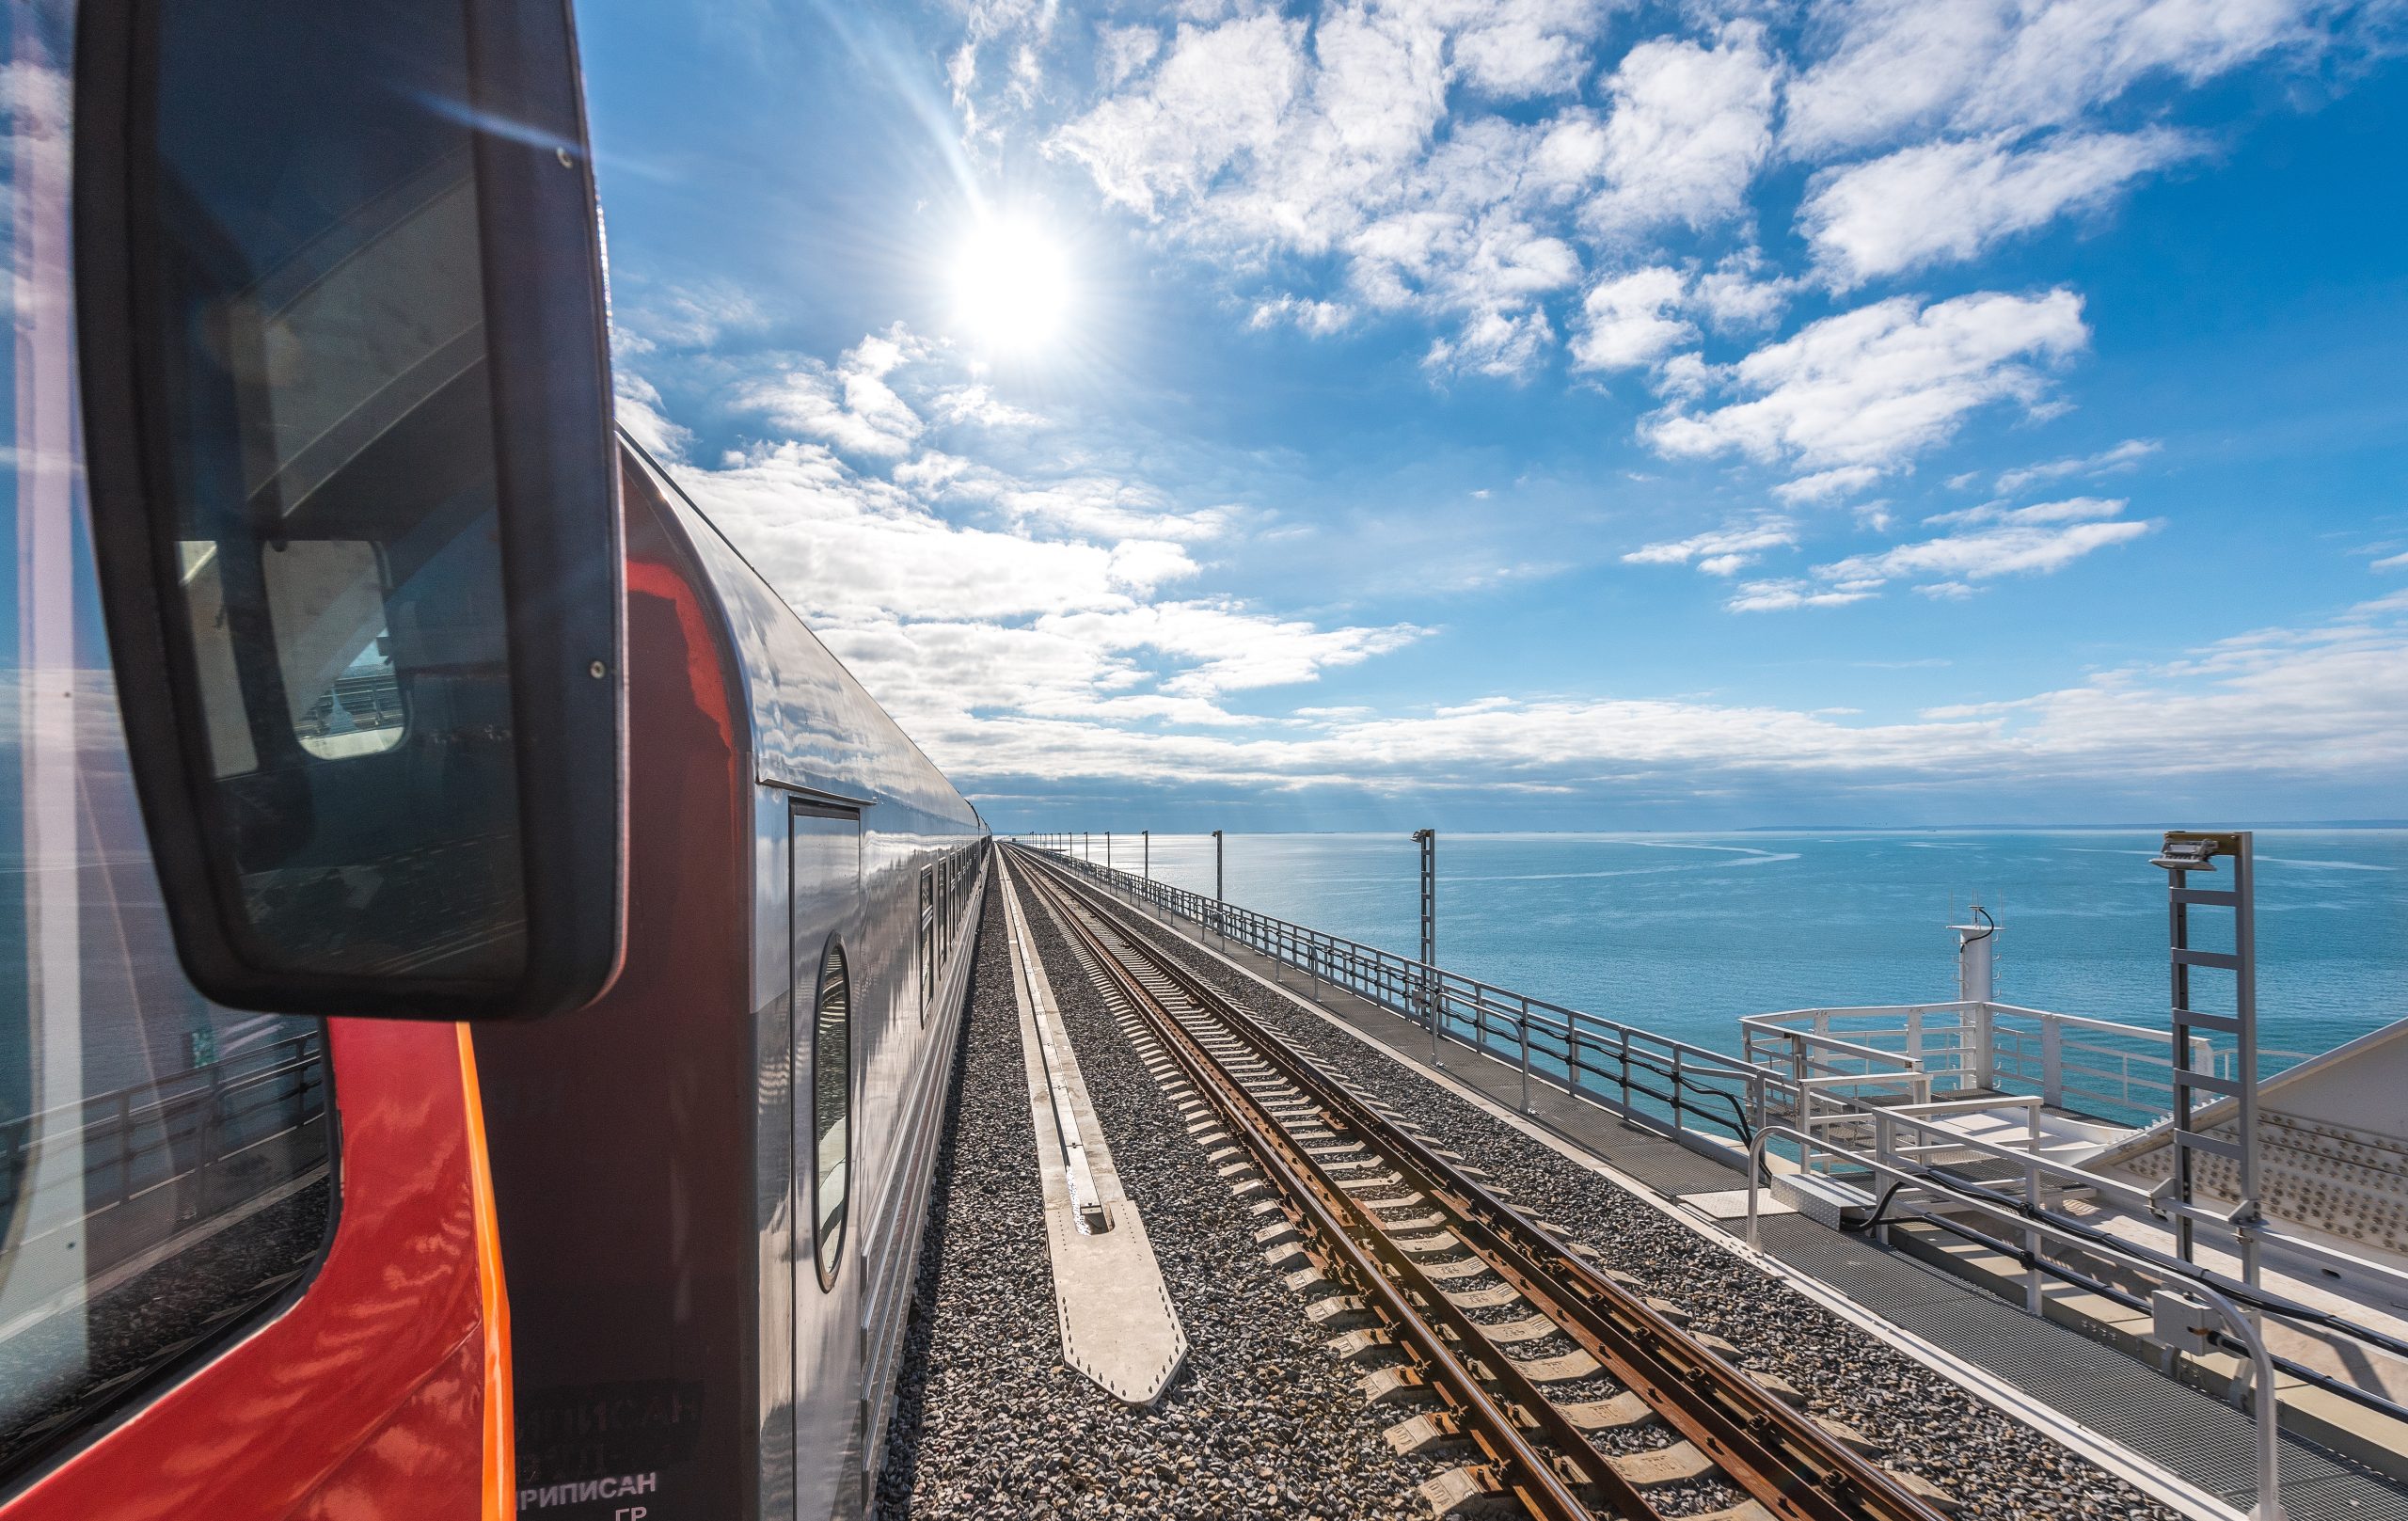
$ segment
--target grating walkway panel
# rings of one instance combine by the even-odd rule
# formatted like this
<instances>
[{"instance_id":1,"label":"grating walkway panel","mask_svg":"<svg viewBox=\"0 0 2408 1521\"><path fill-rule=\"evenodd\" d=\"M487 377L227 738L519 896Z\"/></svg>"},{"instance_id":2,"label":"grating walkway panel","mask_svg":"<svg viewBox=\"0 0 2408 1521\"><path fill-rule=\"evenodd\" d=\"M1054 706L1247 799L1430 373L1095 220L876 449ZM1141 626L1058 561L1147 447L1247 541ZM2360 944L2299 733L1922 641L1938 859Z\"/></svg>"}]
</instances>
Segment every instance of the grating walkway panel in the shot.
<instances>
[{"instance_id":1,"label":"grating walkway panel","mask_svg":"<svg viewBox=\"0 0 2408 1521\"><path fill-rule=\"evenodd\" d=\"M1767 1253L1833 1288L1893 1323L1996 1376L2004 1383L2245 1511L2256 1501L2255 1423L2245 1413L2055 1323L2032 1315L1859 1235L1832 1230L1800 1215L1763 1220L1759 1236ZM2285 1508L2293 1521L2408 1521L2408 1490L2300 1440L2286 1437L2280 1462Z\"/></svg>"}]
</instances>

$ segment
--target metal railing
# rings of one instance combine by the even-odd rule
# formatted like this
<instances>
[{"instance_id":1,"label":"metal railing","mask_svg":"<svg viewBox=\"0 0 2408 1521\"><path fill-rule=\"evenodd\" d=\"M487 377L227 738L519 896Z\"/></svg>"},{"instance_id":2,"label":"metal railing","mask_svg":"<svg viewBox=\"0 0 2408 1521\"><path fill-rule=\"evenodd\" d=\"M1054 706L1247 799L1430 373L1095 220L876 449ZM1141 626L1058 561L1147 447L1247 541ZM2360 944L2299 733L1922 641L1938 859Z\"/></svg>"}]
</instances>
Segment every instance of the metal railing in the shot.
<instances>
[{"instance_id":1,"label":"metal railing","mask_svg":"<svg viewBox=\"0 0 2408 1521\"><path fill-rule=\"evenodd\" d=\"M1985 1091L2036 1094L2051 1106L2120 1124L2146 1124L2165 1114L2173 1101L2171 1031L1982 1000L1904 1005L1796 1009L1744 1017L1740 1022L1746 1059L1782 1068L1793 1080L1849 1074L1877 1092L1885 1078L1903 1086L1905 1073L1926 1075L1931 1093ZM2194 1067L2228 1075L2237 1054L2194 1037ZM2305 1058L2303 1053L2260 1051L2260 1067L2285 1067Z\"/></svg>"},{"instance_id":2,"label":"metal railing","mask_svg":"<svg viewBox=\"0 0 2408 1521\"><path fill-rule=\"evenodd\" d=\"M2079 1236L1953 1180L1940 1178L1893 1151L1877 1150L1871 1156L1786 1125L1766 1125L1751 1142L1748 1167L1746 1240L1751 1249L1761 1252L1760 1195L1769 1144L1782 1139L1808 1152L1828 1151L1867 1171L1877 1183L1889 1179L1891 1190L1921 1189L1947 1201L1956 1213L1976 1212L2004 1226L2015 1239L1995 1239L1958 1222L1951 1223L1956 1233L1987 1246L2020 1254L2038 1272L2050 1244L2067 1252L2105 1260L2171 1286L2201 1312L2211 1312L2224 1330L2204 1332L2206 1340L2228 1342L2249 1360L2249 1391L2253 1397L2257 1504L2249 1513L2251 1521L2282 1521L2284 1513L2279 1476L2280 1425L2276 1364L2257 1323L2226 1289L2179 1264L2172 1266L2088 1233ZM2137 1306L2136 1297L2069 1266L2052 1266L2050 1272L2083 1287ZM2036 1302L2028 1307L2035 1315L2042 1311Z\"/></svg>"},{"instance_id":3,"label":"metal railing","mask_svg":"<svg viewBox=\"0 0 2408 1521\"><path fill-rule=\"evenodd\" d=\"M1519 1069L1522 1107L1527 1111L1533 1082L1669 1129L1677 1140L1703 1139L1746 1148L1762 1115L1785 1111L1797 1101L1786 1072L1434 967L1400 955L1098 864L1057 849L1043 849L1042 858L1078 871L1128 900L1186 919L1228 943L1241 945L1307 978L1317 996L1323 986L1340 989L1414 1022L1431 1033L1433 1064L1444 1067L1447 1045L1464 1047Z\"/></svg>"},{"instance_id":4,"label":"metal railing","mask_svg":"<svg viewBox=\"0 0 2408 1521\"><path fill-rule=\"evenodd\" d=\"M47 1178L16 1245L61 1228L82 1228L97 1215L172 1187L179 1229L202 1223L290 1179L256 1176L266 1168L227 1166L275 1138L324 1119L326 1112L325 1052L322 1035L313 1030L197 1069L86 1098L41 1113L0 1122L0 1219L17 1216L24 1189L44 1157L71 1156L75 1171ZM112 1233L90 1234L86 1272L95 1275L112 1266ZM139 1233L122 1245L130 1250L148 1240Z\"/></svg>"}]
</instances>

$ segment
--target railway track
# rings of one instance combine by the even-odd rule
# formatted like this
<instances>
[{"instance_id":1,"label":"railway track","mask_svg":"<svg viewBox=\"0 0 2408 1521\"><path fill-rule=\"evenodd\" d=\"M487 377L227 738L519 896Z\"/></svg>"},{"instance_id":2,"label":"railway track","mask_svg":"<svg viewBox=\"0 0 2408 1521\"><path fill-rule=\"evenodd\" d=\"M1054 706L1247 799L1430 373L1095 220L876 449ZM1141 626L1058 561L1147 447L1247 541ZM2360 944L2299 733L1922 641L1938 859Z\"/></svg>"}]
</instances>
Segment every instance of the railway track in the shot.
<instances>
[{"instance_id":1,"label":"railway track","mask_svg":"<svg viewBox=\"0 0 2408 1521\"><path fill-rule=\"evenodd\" d=\"M1031 853L1022 873L1108 994L1140 1020L1205 1105L1190 1130L1225 1132L1224 1176L1259 1175L1265 1254L1297 1290L1322 1291L1306 1313L1335 1331L1332 1353L1376 1366L1359 1385L1368 1398L1413 1408L1387 1434L1397 1450L1458 1458L1421 1488L1436 1514L1513 1505L1547 1521L1701 1516L1738 1521L1933 1521L1941 1497L1880 1467L1675 1323L1677 1311L1592 1264L1408 1126L1315 1068L1201 978L1153 947L1111 906Z\"/></svg>"}]
</instances>

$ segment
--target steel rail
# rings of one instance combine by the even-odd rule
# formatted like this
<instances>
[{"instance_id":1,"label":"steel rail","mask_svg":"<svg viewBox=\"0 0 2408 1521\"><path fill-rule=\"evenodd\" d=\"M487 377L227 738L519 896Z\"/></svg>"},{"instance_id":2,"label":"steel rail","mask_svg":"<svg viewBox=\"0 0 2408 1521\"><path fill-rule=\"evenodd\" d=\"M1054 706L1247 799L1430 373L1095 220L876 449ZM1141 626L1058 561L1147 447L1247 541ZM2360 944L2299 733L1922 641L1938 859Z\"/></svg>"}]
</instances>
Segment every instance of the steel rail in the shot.
<instances>
[{"instance_id":1,"label":"steel rail","mask_svg":"<svg viewBox=\"0 0 2408 1521\"><path fill-rule=\"evenodd\" d=\"M1120 988L1201 1095L1207 1097L1251 1152L1264 1177L1296 1211L1291 1222L1322 1250L1307 1249L1317 1270L1356 1291L1402 1343L1416 1370L1450 1409L1461 1428L1496 1467L1497 1481L1545 1521L1593 1521L1598 1513L1580 1499L1551 1459L1528 1439L1515 1415L1550 1407L1526 1381L1521 1412L1488 1391L1483 1375L1496 1370L1470 1366L1423 1311L1445 1304L1458 1337L1469 1329L1474 1347L1484 1339L1408 1260L1377 1253L1364 1238L1386 1239L1376 1224L1291 1137L1267 1108L1213 1057L1078 911L1061 911L1055 918ZM1069 910L1062 886L1047 874L1029 875L1055 907ZM1612 1471L1584 1440L1576 1444L1598 1469ZM1634 1490L1629 1497L1642 1509L1616 1513L1650 1513ZM1627 1490L1616 1474L1608 1481Z\"/></svg>"},{"instance_id":2,"label":"steel rail","mask_svg":"<svg viewBox=\"0 0 2408 1521\"><path fill-rule=\"evenodd\" d=\"M1602 1370L1640 1396L1661 1420L1708 1457L1728 1481L1776 1515L1794 1521L1933 1521L1936 1513L1878 1466L1861 1456L1703 1346L1636 1294L1572 1253L1528 1216L1437 1155L1432 1148L1298 1059L1278 1039L1215 989L1143 940L1112 906L1049 868L1052 893L1073 892L1182 996L1229 1032L1342 1128L1367 1138L1404 1180L1447 1212L1457 1238L1601 1364ZM1577 1459L1596 1451L1543 1395L1532 1389L1539 1422ZM1582 1462L1583 1478L1594 1467L1612 1476L1602 1481L1623 1513L1652 1511L1607 1462ZM1489 1345L1480 1331L1435 1289L1422 1290L1434 1307L1444 1306L1468 1345ZM1486 1361L1498 1372L1513 1367L1499 1352ZM1109 967L1120 959L1103 950L1097 959Z\"/></svg>"}]
</instances>

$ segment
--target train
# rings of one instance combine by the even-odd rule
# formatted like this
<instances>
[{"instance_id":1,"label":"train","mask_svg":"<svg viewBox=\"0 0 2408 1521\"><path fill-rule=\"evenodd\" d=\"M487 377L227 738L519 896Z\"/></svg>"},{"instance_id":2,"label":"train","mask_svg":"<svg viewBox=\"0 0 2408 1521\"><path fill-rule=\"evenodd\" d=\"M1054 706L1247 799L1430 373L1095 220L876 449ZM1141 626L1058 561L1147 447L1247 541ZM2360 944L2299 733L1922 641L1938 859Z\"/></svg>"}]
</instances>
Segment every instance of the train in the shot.
<instances>
[{"instance_id":1,"label":"train","mask_svg":"<svg viewBox=\"0 0 2408 1521\"><path fill-rule=\"evenodd\" d=\"M651 456L613 424L601 234L569 11L539 0L19 0L1 25L12 126L0 174L16 336L7 412L6 712L0 719L0 1521L541 1518L545 1521L819 1521L866 1511L895 1382L991 851L982 816Z\"/></svg>"}]
</instances>

